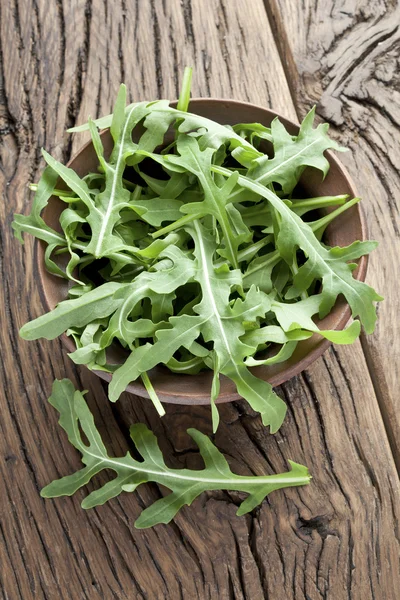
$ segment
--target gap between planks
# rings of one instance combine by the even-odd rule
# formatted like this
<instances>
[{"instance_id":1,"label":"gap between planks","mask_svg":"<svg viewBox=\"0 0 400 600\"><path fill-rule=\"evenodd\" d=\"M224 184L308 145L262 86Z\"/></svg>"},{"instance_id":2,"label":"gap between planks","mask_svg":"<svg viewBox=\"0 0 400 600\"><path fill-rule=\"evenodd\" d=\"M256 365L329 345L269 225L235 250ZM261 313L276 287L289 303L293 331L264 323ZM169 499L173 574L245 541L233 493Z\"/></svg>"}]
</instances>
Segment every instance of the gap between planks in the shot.
<instances>
[{"instance_id":1,"label":"gap between planks","mask_svg":"<svg viewBox=\"0 0 400 600\"><path fill-rule=\"evenodd\" d=\"M293 105L299 122L303 116L300 111L297 94L298 87L297 83L298 79L298 71L288 39L286 30L282 19L281 12L276 0L263 0L263 3L280 59L290 93ZM387 411L382 391L374 369L374 362L363 331L360 336L360 340L362 352L374 392L379 411L383 424L387 439L397 472L400 479L400 455L397 450L396 437L396 433L393 429L389 415Z\"/></svg>"},{"instance_id":2,"label":"gap between planks","mask_svg":"<svg viewBox=\"0 0 400 600\"><path fill-rule=\"evenodd\" d=\"M366 335L363 331L360 336L361 347L366 363L373 388L386 433L386 434L399 478L400 478L400 456L397 449L396 439L396 435L391 424L390 416L387 411L380 385L374 369L373 359L371 355L371 352L366 339Z\"/></svg>"}]
</instances>

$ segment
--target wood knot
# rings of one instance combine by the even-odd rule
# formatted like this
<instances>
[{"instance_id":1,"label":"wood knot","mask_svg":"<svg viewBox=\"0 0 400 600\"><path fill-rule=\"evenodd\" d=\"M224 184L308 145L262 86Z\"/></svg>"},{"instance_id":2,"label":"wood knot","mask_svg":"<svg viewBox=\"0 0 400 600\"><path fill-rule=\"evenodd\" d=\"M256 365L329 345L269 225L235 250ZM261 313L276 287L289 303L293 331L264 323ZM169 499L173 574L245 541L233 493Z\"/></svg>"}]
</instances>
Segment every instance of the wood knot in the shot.
<instances>
[{"instance_id":1,"label":"wood knot","mask_svg":"<svg viewBox=\"0 0 400 600\"><path fill-rule=\"evenodd\" d=\"M309 537L313 536L312 535L313 531L316 531L322 539L326 539L327 535L333 535L336 533L328 527L332 517L328 515L319 515L310 519L306 519L300 516L296 521L296 525L300 533Z\"/></svg>"}]
</instances>

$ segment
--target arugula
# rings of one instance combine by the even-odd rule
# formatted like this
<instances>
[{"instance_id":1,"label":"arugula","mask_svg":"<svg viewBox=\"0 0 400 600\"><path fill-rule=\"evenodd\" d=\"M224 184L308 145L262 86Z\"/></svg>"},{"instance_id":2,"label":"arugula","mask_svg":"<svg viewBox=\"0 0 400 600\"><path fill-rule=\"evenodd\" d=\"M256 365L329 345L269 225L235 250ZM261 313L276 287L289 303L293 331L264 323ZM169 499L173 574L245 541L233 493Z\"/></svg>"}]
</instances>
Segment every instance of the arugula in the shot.
<instances>
[{"instance_id":1,"label":"arugula","mask_svg":"<svg viewBox=\"0 0 400 600\"><path fill-rule=\"evenodd\" d=\"M126 107L125 112L125 119L132 109L140 106L148 112L149 116L143 122L145 128L152 126L157 129L159 123L166 119L172 122L178 122L177 132L195 135L200 139L202 148L208 147L218 149L222 144L229 143L231 148L242 147L246 149L252 158L262 157L263 153L257 151L253 145L234 131L234 129L220 124L210 119L183 110L173 109L165 99L148 103L134 103ZM105 129L110 127L112 123L113 114L97 119L93 122L98 129ZM90 129L90 123L68 129L68 132L73 133L86 131Z\"/></svg>"},{"instance_id":2,"label":"arugula","mask_svg":"<svg viewBox=\"0 0 400 600\"><path fill-rule=\"evenodd\" d=\"M368 333L374 330L376 316L374 303L382 298L369 286L353 278L354 261L374 248L375 242L355 242L346 248L330 248L322 241L326 225L360 200L343 195L302 199L297 195L299 179L306 167L319 169L324 177L330 165L323 153L329 148L343 150L327 136L327 124L313 128L314 108L305 118L297 135L290 135L277 118L268 128L256 123L226 126L189 112L191 70L186 70L177 109L164 100L126 105L126 87L120 87L113 114L73 130L90 130L99 170L81 177L43 151L47 166L38 184L30 187L36 192L30 216L16 215L12 226L21 242L23 232L32 234L46 243L45 262L48 271L71 282L67 298L52 311L22 326L21 335L24 339L54 338L66 331L73 339L77 349L69 355L76 363L113 373L108 397L115 402L130 382L140 378L160 415L164 412L151 382L151 369L161 363L175 373L196 373L209 368L214 373L210 399L214 431L218 425L217 403L221 376L231 378L240 394L261 415L263 423L276 432L284 419L286 407L268 383L256 377L249 368L288 360L299 341L318 334L337 344L352 343L360 333L360 323ZM320 331L313 318L326 316L340 294L346 298L355 320L343 331ZM41 215L53 194L66 206L61 213L59 232L51 229ZM123 364L110 364L106 355L111 344L119 344L127 353ZM99 130L109 126L114 147L106 157ZM334 207L331 212L313 220L311 211L323 210ZM272 158L262 150L265 141L274 148ZM56 185L59 176L67 190Z\"/></svg>"},{"instance_id":3,"label":"arugula","mask_svg":"<svg viewBox=\"0 0 400 600\"><path fill-rule=\"evenodd\" d=\"M51 259L54 252L67 246L67 241L65 237L47 225L41 216L41 214L47 205L54 192L58 177L58 175L51 167L47 167L43 172L38 185L35 188L35 194L32 206L31 213L28 215L15 214L12 226L14 234L21 243L23 243L22 233L25 232L30 234L48 244L45 255L45 264L48 271L58 276L65 277L64 273L56 263Z\"/></svg>"},{"instance_id":4,"label":"arugula","mask_svg":"<svg viewBox=\"0 0 400 600\"><path fill-rule=\"evenodd\" d=\"M166 414L151 381L151 370L161 363L173 373L192 374L213 370L210 404L214 433L220 423L217 405L221 377L228 377L273 434L283 423L287 407L267 382L253 374L252 367L267 366L288 360L300 342L316 335L338 344L353 344L363 326L368 334L374 330L376 318L375 303L382 298L369 286L353 278L354 261L373 250L377 243L357 241L345 248L329 248L323 240L327 225L361 200L344 195L302 198L299 180L306 168L318 169L324 178L330 166L324 150L343 150L327 136L328 125L313 127L315 108L304 118L297 135L291 135L277 118L268 128L258 123L241 123L230 127L189 112L191 69L186 68L176 109L166 100L126 104L126 87L121 85L112 114L71 130L89 130L98 161L97 170L82 177L43 151L46 167L38 183L29 185L35 194L30 215L16 215L12 226L19 241L28 232L46 244L44 258L47 271L70 282L66 298L53 310L24 325L19 332L23 339L54 338L66 332L77 347L69 356L77 364L112 373L108 397L115 402L130 382L140 378L160 417ZM171 469L166 465L154 435L142 423L131 426L130 436L143 460L137 460L129 452L122 458L109 457L82 393L75 390L70 380L54 381L50 402L60 413L60 422L73 446L82 453L83 469L48 485L41 491L44 497L71 495L104 469L114 470L116 477L88 495L81 505L85 508L100 505L124 491L133 492L140 483L155 482L171 492L143 511L135 525L140 528L171 521L182 506L189 504L204 491L220 489L235 490L249 494L239 507L238 515L253 510L272 490L309 483L308 469L289 460L290 472L260 477L237 476L208 437L193 429L188 429L204 460L204 470ZM354 320L342 331L320 330L315 316L325 317L341 294L348 301ZM56 231L47 224L41 215L53 196L64 205ZM126 356L122 364L111 364L108 355L110 346L118 344ZM105 153L99 129L110 128L113 147L109 157Z\"/></svg>"},{"instance_id":5,"label":"arugula","mask_svg":"<svg viewBox=\"0 0 400 600\"><path fill-rule=\"evenodd\" d=\"M313 235L312 228L293 211L277 196L267 188L249 177L239 176L238 182L246 188L265 197L279 214L281 218L280 228L276 243L281 257L291 264L297 247L303 250L307 259L294 275L293 283L298 293L307 290L316 279L323 279L322 299L319 309L319 314L321 318L327 315L334 304L339 294L343 294L351 307L353 317L359 316L361 321L365 328L367 333L372 333L374 329L376 320L376 311L373 303L383 299L370 286L353 278L352 273L357 266L353 261L350 265L347 261L356 259L370 252L377 246L377 242L367 241L355 241L350 246L342 248L338 247L328 249ZM221 167L211 167L216 172L231 178L230 171Z\"/></svg>"},{"instance_id":6,"label":"arugula","mask_svg":"<svg viewBox=\"0 0 400 600\"><path fill-rule=\"evenodd\" d=\"M283 124L276 117L271 124L271 135L274 152L274 156L272 159L266 155L256 158L249 164L247 160L245 166L249 166L248 176L264 185L274 182L282 185L282 191L288 194L292 192L306 166L314 167L320 170L325 177L329 169L329 163L323 153L328 149L334 149L339 152L347 150L328 137L327 132L329 128L329 124L321 124L313 130L313 125L315 114L315 105L304 119L300 127L298 135L293 138L286 130ZM231 154L241 163L242 148L238 147Z\"/></svg>"},{"instance_id":7,"label":"arugula","mask_svg":"<svg viewBox=\"0 0 400 600\"><path fill-rule=\"evenodd\" d=\"M137 460L128 452L123 458L110 458L82 392L76 391L71 381L66 379L54 383L49 402L60 414L59 423L67 434L70 442L81 454L84 467L75 473L52 482L41 490L42 497L49 498L72 495L79 489L84 486L97 474L105 469L110 469L116 473L116 477L91 493L83 500L82 507L86 509L101 505L123 492L133 492L141 483L154 482L168 489L170 493L155 502L141 513L135 524L135 528L146 528L162 523L169 523L184 505L190 505L203 491L216 490L234 490L247 493L247 497L239 506L237 514L242 515L251 511L264 500L266 496L275 490L308 484L311 478L307 468L289 460L290 471L274 475L258 476L244 476L233 473L226 459L214 445L209 438L195 429L189 429L188 433L197 444L205 465L203 470L171 469L166 465L155 436L144 424L136 424L130 427L130 436L142 458L141 462ZM82 438L81 430L86 437L85 442Z\"/></svg>"},{"instance_id":8,"label":"arugula","mask_svg":"<svg viewBox=\"0 0 400 600\"><path fill-rule=\"evenodd\" d=\"M242 322L257 322L257 318L264 316L271 306L269 297L253 286L249 291L244 301L237 299L231 307L228 301L233 287L241 284L241 275L239 270L229 270L225 264L218 269L214 267L213 258L216 248L215 240L197 220L190 229L195 242L194 259L185 272L181 264L178 271L189 273L192 268L194 279L199 282L202 292L202 301L193 307L194 315L183 315L169 318L170 327L157 330L155 334L156 339L152 345L147 344L134 350L123 366L116 370L110 385L109 394L111 400L116 400L130 382L138 378L140 374L149 370L159 363L159 356L167 363L180 347L190 348L191 344L202 334L204 341L213 343L213 349L210 353L210 358L218 368L214 368L215 377L222 373L234 381L239 393L250 403L253 408L261 413L264 425L270 425L271 432L277 431L282 423L286 412L286 405L272 390L271 385L254 377L247 369L243 362L244 357L254 353L255 348L244 344L239 338L246 332ZM217 427L218 418L214 408L214 431Z\"/></svg>"}]
</instances>

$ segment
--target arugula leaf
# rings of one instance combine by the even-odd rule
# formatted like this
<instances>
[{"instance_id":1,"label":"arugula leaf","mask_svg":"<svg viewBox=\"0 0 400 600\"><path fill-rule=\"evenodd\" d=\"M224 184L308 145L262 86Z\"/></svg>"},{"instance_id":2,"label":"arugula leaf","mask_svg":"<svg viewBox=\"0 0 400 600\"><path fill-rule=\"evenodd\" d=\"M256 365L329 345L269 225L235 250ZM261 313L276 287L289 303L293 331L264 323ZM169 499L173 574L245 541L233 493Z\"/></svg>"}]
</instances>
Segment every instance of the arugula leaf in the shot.
<instances>
[{"instance_id":1,"label":"arugula leaf","mask_svg":"<svg viewBox=\"0 0 400 600\"><path fill-rule=\"evenodd\" d=\"M202 301L193 310L204 318L202 333L205 341L214 341L214 351L218 358L219 371L234 381L239 394L247 400L254 410L260 412L264 425L269 425L272 433L276 432L283 422L286 411L286 405L273 391L271 385L254 377L243 364L243 358L252 353L253 349L239 340L240 336L244 334L243 320L255 320L259 317L264 316L271 306L268 297L254 287L249 290L245 301L238 300L233 308L229 307L228 300L232 286L240 284L240 273L225 268L215 269L211 260L216 248L212 239L197 220L190 230L195 242L195 255L198 268L195 276L202 288Z\"/></svg>"},{"instance_id":2,"label":"arugula leaf","mask_svg":"<svg viewBox=\"0 0 400 600\"><path fill-rule=\"evenodd\" d=\"M81 327L90 323L97 319L108 316L114 312L121 302L121 300L112 300L115 292L119 289L124 286L115 282L109 282L75 299L62 301L54 310L24 325L20 330L20 335L23 339L30 340L38 339L42 337L49 340L56 338L70 328L75 327Z\"/></svg>"},{"instance_id":3,"label":"arugula leaf","mask_svg":"<svg viewBox=\"0 0 400 600\"><path fill-rule=\"evenodd\" d=\"M253 146L239 135L231 128L225 126L205 117L181 110L170 107L168 101L160 100L149 103L136 103L126 106L125 115L133 108L139 106L143 106L156 122L161 119L167 114L171 120L180 122L178 129L179 133L193 133L200 130L203 146L218 149L222 144L229 143L232 148L242 146L248 150L255 158L259 157L263 154L257 151ZM113 115L111 114L92 121L100 129L104 129L111 126ZM88 131L90 127L88 123L66 130L71 133Z\"/></svg>"},{"instance_id":4,"label":"arugula leaf","mask_svg":"<svg viewBox=\"0 0 400 600\"><path fill-rule=\"evenodd\" d=\"M134 381L144 372L148 371L161 362L167 362L172 358L174 353L182 346L187 348L199 336L202 323L202 319L197 316L182 315L178 317L170 316L169 323L169 327L165 329L161 328L155 332L156 340L153 344L147 343L133 350L127 359L115 372L109 386L109 397L111 401L116 401L130 382Z\"/></svg>"},{"instance_id":5,"label":"arugula leaf","mask_svg":"<svg viewBox=\"0 0 400 600\"><path fill-rule=\"evenodd\" d=\"M269 493L282 488L307 485L311 478L306 467L290 461L290 471L276 475L256 476L237 475L232 472L226 459L205 435L194 429L189 429L188 432L198 446L205 465L202 470L172 469L166 465L154 434L143 424L136 424L130 427L131 438L142 457L142 461L135 460L129 452L122 458L114 458L110 457L97 429L92 415L81 392L75 391L71 381L65 379L54 383L49 402L60 414L59 423L66 433L71 444L81 453L84 466L80 471L52 482L40 491L43 498L49 498L72 495L79 489L84 486L97 474L105 469L111 469L116 473L116 477L91 493L83 500L82 507L86 509L101 505L124 492L133 492L141 483L154 482L170 490L169 494L155 502L143 511L135 523L135 528L146 528L162 523L169 523L184 505L190 505L203 491L224 489L244 492L249 495L240 505L237 514L242 515L249 512L262 502ZM83 441L80 429L85 433L87 441Z\"/></svg>"},{"instance_id":6,"label":"arugula leaf","mask_svg":"<svg viewBox=\"0 0 400 600\"><path fill-rule=\"evenodd\" d=\"M162 156L145 154L169 168L181 168L197 177L204 193L204 201L187 203L181 207L181 211L191 216L192 220L200 218L209 214L213 215L221 226L226 253L233 266L237 267L237 249L240 242L236 237L226 207L231 193L237 182L237 174L233 174L220 189L214 181L210 168L215 150L208 147L203 150L200 149L198 142L195 138L188 136L178 136L177 145L179 156L173 155Z\"/></svg>"},{"instance_id":7,"label":"arugula leaf","mask_svg":"<svg viewBox=\"0 0 400 600\"><path fill-rule=\"evenodd\" d=\"M132 349L135 341L140 337L148 337L156 333L157 327L155 322L161 321L164 315L172 314L171 302L175 297L174 291L193 277L194 269L193 261L185 256L178 248L171 247L162 252L162 257L171 259L163 266L167 268L139 274L133 282L117 289L113 298L114 302L120 303L109 322L108 328L104 333L101 341L102 347L107 347L115 336L127 342ZM136 305L145 298L149 298L152 302L152 320L145 319L130 321L129 318ZM143 370L147 370L158 364L161 355L157 355L157 362ZM141 330L137 327L141 323Z\"/></svg>"},{"instance_id":8,"label":"arugula leaf","mask_svg":"<svg viewBox=\"0 0 400 600\"><path fill-rule=\"evenodd\" d=\"M351 344L356 340L360 332L360 325L359 321L355 321L346 329L337 331L333 330L320 330L311 318L319 312L322 299L322 293L294 303L283 303L273 300L271 303L271 311L275 313L277 319L282 328L286 332L292 332L298 329L306 330L310 332L314 332L337 344Z\"/></svg>"},{"instance_id":9,"label":"arugula leaf","mask_svg":"<svg viewBox=\"0 0 400 600\"><path fill-rule=\"evenodd\" d=\"M277 243L279 252L288 264L292 263L294 253L297 247L303 250L307 258L306 262L299 269L293 280L295 287L300 291L307 289L317 279L322 279L322 300L319 307L319 314L321 318L327 315L333 306L339 294L343 294L351 307L353 319L358 315L368 334L374 330L376 319L376 311L373 303L383 299L370 286L353 278L352 273L357 265L353 263L348 265L347 260L353 260L372 251L378 243L369 241L363 242L357 241L345 248L334 248L328 249L320 243L314 234L310 226L297 215L276 195L266 187L248 177L239 175L238 183L244 187L261 195L267 199L281 217L281 223ZM231 177L231 172L227 169L220 167L212 167L213 171Z\"/></svg>"},{"instance_id":10,"label":"arugula leaf","mask_svg":"<svg viewBox=\"0 0 400 600\"><path fill-rule=\"evenodd\" d=\"M264 139L272 142L271 128L266 127L259 123L241 123L233 126L232 129L242 137L249 140L253 146L256 138Z\"/></svg>"},{"instance_id":11,"label":"arugula leaf","mask_svg":"<svg viewBox=\"0 0 400 600\"><path fill-rule=\"evenodd\" d=\"M105 172L105 189L98 194L95 203L88 185L72 170L62 165L43 150L43 155L45 159L52 168L82 200L89 212L87 220L92 232L90 243L85 247L85 252L99 258L126 248L122 239L114 233L114 229L120 218L121 210L130 206L130 193L123 185L123 174L129 157L135 154L136 150L142 148L150 152L162 141L170 121L158 122L156 130L144 133L138 145L132 141L132 131L148 112L144 104L135 105L125 114L124 104L126 93L125 86L121 86L114 113L111 129L115 144L108 164L104 159L102 143L93 122L89 123L93 143L101 165ZM148 116L144 123L150 125Z\"/></svg>"},{"instance_id":12,"label":"arugula leaf","mask_svg":"<svg viewBox=\"0 0 400 600\"><path fill-rule=\"evenodd\" d=\"M319 169L325 177L329 168L329 162L324 156L324 151L331 148L341 152L346 150L328 137L327 132L329 128L329 124L321 124L314 130L313 125L315 114L315 105L307 115L300 126L299 134L294 139L286 130L283 124L276 117L271 124L271 133L274 151L274 156L271 160L267 155L254 159L249 169L248 176L264 185L274 182L280 184L284 193L291 193L298 182L306 166L310 166ZM231 153L239 161L241 149L239 148Z\"/></svg>"},{"instance_id":13,"label":"arugula leaf","mask_svg":"<svg viewBox=\"0 0 400 600\"><path fill-rule=\"evenodd\" d=\"M174 221L180 218L181 214L180 210L183 206L183 202L179 200L159 197L140 201L131 202L130 205L145 221L154 226L161 226L162 223L166 221Z\"/></svg>"},{"instance_id":14,"label":"arugula leaf","mask_svg":"<svg viewBox=\"0 0 400 600\"><path fill-rule=\"evenodd\" d=\"M51 228L47 225L41 216L41 213L47 205L49 200L53 194L58 177L58 174L51 167L47 167L44 171L37 187L30 215L26 216L25 215L15 214L12 226L15 235L20 242L23 243L22 232L29 233L51 245L53 248L66 246L66 240L62 235Z\"/></svg>"}]
</instances>

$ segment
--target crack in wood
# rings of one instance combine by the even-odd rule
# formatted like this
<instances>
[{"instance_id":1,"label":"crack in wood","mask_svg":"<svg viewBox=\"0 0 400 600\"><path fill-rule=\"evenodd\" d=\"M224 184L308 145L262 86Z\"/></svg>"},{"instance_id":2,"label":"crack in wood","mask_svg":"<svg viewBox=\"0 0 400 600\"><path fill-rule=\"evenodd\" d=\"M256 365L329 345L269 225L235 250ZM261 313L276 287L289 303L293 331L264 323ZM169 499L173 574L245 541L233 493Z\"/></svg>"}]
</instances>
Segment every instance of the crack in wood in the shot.
<instances>
[{"instance_id":1,"label":"crack in wood","mask_svg":"<svg viewBox=\"0 0 400 600\"><path fill-rule=\"evenodd\" d=\"M264 7L279 55L281 64L285 74L286 80L290 93L292 102L297 113L298 119L302 118L297 101L298 93L298 70L288 40L288 35L284 23L281 11L277 0L263 0Z\"/></svg>"}]
</instances>

